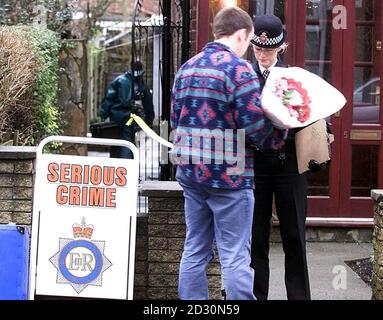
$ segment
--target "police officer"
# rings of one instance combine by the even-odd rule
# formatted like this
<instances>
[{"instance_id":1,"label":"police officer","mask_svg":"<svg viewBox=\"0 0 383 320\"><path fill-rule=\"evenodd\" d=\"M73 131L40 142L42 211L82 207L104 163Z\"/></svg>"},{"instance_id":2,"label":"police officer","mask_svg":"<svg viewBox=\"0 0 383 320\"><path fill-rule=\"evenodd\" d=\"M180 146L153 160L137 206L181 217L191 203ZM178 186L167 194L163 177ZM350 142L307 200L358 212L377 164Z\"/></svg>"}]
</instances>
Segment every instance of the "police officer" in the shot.
<instances>
[{"instance_id":1,"label":"police officer","mask_svg":"<svg viewBox=\"0 0 383 320\"><path fill-rule=\"evenodd\" d=\"M298 173L294 138L295 130L290 130L284 147L277 151L262 149L256 149L254 158L255 182L255 203L252 236L251 265L255 271L254 293L259 301L268 299L269 283L269 239L272 214L273 197L275 197L276 212L278 217L285 258L285 282L288 299L310 300L309 278L306 257L305 226L307 203L307 178L306 173L302 174ZM258 75L262 89L268 76L274 67L286 67L277 56L287 48L286 42L287 34L279 18L273 15L264 15L255 17L254 24L255 33L251 42L256 60L254 68Z\"/></svg>"}]
</instances>

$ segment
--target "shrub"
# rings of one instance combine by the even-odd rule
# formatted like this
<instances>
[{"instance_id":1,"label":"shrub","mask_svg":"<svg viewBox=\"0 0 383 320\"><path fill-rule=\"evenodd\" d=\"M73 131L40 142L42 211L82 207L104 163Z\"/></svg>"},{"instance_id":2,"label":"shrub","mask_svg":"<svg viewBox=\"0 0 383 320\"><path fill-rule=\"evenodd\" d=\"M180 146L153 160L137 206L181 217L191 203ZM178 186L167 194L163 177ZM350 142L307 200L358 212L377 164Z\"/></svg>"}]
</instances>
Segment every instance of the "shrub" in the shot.
<instances>
[{"instance_id":1,"label":"shrub","mask_svg":"<svg viewBox=\"0 0 383 320\"><path fill-rule=\"evenodd\" d=\"M36 71L38 63L35 57L31 55L32 49L31 43L24 38L17 29L3 26L0 30L0 142L3 143L12 138L13 132L19 131L20 143L27 144L33 134L34 128L34 100L33 87L36 81Z\"/></svg>"},{"instance_id":2,"label":"shrub","mask_svg":"<svg viewBox=\"0 0 383 320\"><path fill-rule=\"evenodd\" d=\"M32 143L37 143L46 136L53 135L57 135L62 133L65 124L63 120L63 112L58 105L59 62L58 57L61 45L61 42L57 33L47 30L43 31L35 28L31 28L27 35L31 42L32 46L33 54L36 58L38 65L34 90L34 101L36 106L36 110L34 127L35 131L33 136Z\"/></svg>"},{"instance_id":3,"label":"shrub","mask_svg":"<svg viewBox=\"0 0 383 320\"><path fill-rule=\"evenodd\" d=\"M0 27L0 143L4 143L12 138L13 132L18 132L18 145L37 145L41 139L48 135L61 134L64 126L62 112L58 106L58 78L59 67L58 56L60 48L60 40L56 33L45 29L39 29L31 27Z\"/></svg>"}]
</instances>

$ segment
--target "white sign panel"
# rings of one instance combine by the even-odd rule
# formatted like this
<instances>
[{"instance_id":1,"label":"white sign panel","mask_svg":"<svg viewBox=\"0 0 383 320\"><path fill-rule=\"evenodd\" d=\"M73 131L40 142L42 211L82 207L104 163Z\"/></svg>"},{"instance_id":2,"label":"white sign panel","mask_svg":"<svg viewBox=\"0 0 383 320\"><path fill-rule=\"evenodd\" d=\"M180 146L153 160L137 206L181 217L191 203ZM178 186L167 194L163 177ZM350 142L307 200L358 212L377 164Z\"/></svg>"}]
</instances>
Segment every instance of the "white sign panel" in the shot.
<instances>
[{"instance_id":1,"label":"white sign panel","mask_svg":"<svg viewBox=\"0 0 383 320\"><path fill-rule=\"evenodd\" d=\"M35 206L32 229L32 247L35 243L37 250L32 249L37 258L35 283L31 282L38 295L121 299L133 299L133 293L136 223L136 210L138 186L138 160L75 156L44 154L40 154L37 159L35 190Z\"/></svg>"}]
</instances>

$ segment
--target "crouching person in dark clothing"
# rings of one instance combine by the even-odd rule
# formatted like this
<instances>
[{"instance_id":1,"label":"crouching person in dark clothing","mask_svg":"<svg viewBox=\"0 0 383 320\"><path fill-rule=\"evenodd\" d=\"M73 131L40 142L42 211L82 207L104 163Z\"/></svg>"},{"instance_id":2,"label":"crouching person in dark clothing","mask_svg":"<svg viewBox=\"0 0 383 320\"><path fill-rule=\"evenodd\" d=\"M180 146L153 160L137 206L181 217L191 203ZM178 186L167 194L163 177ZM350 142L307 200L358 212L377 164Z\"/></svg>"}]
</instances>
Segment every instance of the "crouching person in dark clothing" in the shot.
<instances>
[{"instance_id":1,"label":"crouching person in dark clothing","mask_svg":"<svg viewBox=\"0 0 383 320\"><path fill-rule=\"evenodd\" d=\"M137 125L126 126L126 122L130 119L131 112L141 116L150 127L154 119L154 111L152 95L148 87L144 81L143 76L144 72L142 63L138 61L133 64L132 72L129 71L115 78L109 86L105 99L103 100L99 114L104 121L107 118L118 124L119 128L120 138L135 143L135 133L138 129ZM127 147L111 147L111 157L120 158L126 158L131 159L133 156L132 152Z\"/></svg>"}]
</instances>

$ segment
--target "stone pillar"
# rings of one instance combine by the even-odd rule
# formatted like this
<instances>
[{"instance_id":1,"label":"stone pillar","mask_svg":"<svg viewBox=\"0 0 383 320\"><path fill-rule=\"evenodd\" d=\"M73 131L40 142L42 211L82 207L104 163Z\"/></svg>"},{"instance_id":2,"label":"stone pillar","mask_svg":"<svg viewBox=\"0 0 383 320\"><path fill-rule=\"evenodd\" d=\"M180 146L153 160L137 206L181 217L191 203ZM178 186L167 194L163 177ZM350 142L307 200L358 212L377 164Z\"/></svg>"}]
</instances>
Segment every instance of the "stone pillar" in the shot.
<instances>
[{"instance_id":1,"label":"stone pillar","mask_svg":"<svg viewBox=\"0 0 383 320\"><path fill-rule=\"evenodd\" d=\"M31 147L0 146L0 223L2 224L15 223L21 225L31 225L32 217L33 179L34 163L36 148Z\"/></svg>"},{"instance_id":2,"label":"stone pillar","mask_svg":"<svg viewBox=\"0 0 383 320\"><path fill-rule=\"evenodd\" d=\"M372 298L374 300L383 300L383 190L372 190L371 195L374 201L374 226L373 239L374 259L373 263L372 286L373 295Z\"/></svg>"},{"instance_id":3,"label":"stone pillar","mask_svg":"<svg viewBox=\"0 0 383 320\"><path fill-rule=\"evenodd\" d=\"M148 299L178 299L177 288L178 284L179 264L181 259L185 237L184 205L184 201L182 189L177 182L155 181L148 181L143 184L142 191L142 195L148 197L149 208L148 227ZM213 262L209 264L208 271L208 275L210 299L221 300L221 285L220 266L217 253Z\"/></svg>"}]
</instances>

